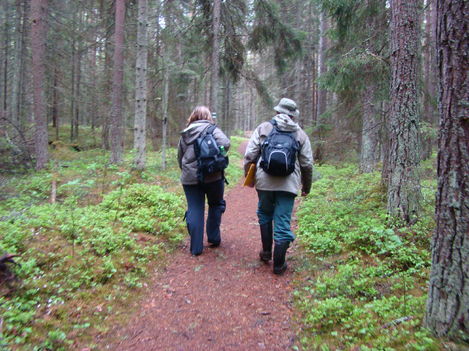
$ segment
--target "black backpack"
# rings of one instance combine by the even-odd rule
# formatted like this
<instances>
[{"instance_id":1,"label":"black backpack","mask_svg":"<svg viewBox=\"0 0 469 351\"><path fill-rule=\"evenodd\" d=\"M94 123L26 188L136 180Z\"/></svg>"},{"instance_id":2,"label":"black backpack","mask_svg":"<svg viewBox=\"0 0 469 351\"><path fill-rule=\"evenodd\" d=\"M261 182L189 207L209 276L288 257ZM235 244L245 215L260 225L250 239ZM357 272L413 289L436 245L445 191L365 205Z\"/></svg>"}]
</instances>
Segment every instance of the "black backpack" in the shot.
<instances>
[{"instance_id":1,"label":"black backpack","mask_svg":"<svg viewBox=\"0 0 469 351\"><path fill-rule=\"evenodd\" d=\"M299 144L295 137L295 132L282 131L278 129L276 120L271 120L270 122L274 126L271 132L265 139L261 146L261 158L260 167L267 173L274 176L287 176L294 172L295 168L296 156L299 150Z\"/></svg>"},{"instance_id":2,"label":"black backpack","mask_svg":"<svg viewBox=\"0 0 469 351\"><path fill-rule=\"evenodd\" d=\"M204 130L196 140L194 143L194 149L197 160L198 167L197 168L197 178L201 184L204 180L205 176L212 173L222 171L228 166L229 162L228 158L220 149L213 135L213 132L217 126L211 125Z\"/></svg>"}]
</instances>

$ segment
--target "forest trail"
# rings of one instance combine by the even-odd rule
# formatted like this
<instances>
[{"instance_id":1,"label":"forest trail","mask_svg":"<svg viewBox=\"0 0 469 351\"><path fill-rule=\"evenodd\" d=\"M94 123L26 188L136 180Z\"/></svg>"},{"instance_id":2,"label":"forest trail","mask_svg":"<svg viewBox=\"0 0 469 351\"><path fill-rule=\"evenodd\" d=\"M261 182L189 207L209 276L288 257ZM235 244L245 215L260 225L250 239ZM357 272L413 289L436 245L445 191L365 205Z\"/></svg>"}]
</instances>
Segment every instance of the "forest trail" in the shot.
<instances>
[{"instance_id":1,"label":"forest trail","mask_svg":"<svg viewBox=\"0 0 469 351\"><path fill-rule=\"evenodd\" d=\"M105 348L111 350L149 351L153 350L176 351L188 351L209 350L218 351L241 350L290 350L295 342L295 333L292 325L291 286L291 268L281 277L272 274L272 262L268 265L259 261L258 254L261 243L256 213L257 195L255 189L244 187L239 183L226 194L227 208L222 220L222 242L219 248L211 248L205 247L202 255L195 257L190 255L187 245L175 252L170 264L152 280L149 294L139 303L140 309L130 316L128 325L112 329L104 339L109 341ZM246 146L245 142L240 149Z\"/></svg>"}]
</instances>

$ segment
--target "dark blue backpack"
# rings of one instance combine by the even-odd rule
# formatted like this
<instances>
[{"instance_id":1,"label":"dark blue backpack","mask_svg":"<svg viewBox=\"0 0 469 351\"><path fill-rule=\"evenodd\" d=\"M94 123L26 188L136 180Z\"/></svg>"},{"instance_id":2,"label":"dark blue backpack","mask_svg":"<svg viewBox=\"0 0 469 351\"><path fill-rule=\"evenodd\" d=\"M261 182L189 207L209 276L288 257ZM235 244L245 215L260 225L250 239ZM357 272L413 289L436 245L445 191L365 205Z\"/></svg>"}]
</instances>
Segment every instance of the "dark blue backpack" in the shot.
<instances>
[{"instance_id":1,"label":"dark blue backpack","mask_svg":"<svg viewBox=\"0 0 469 351\"><path fill-rule=\"evenodd\" d=\"M196 140L194 143L194 149L198 164L197 171L197 175L199 182L203 182L205 177L209 174L222 171L228 166L229 162L228 157L220 149L213 135L213 132L217 126L211 125L204 130Z\"/></svg>"},{"instance_id":2,"label":"dark blue backpack","mask_svg":"<svg viewBox=\"0 0 469 351\"><path fill-rule=\"evenodd\" d=\"M270 122L274 126L271 132L265 139L261 146L261 158L260 167L267 173L274 176L287 176L294 172L295 169L296 157L299 150L299 144L295 137L295 132L282 131L278 129L276 120L271 120Z\"/></svg>"}]
</instances>

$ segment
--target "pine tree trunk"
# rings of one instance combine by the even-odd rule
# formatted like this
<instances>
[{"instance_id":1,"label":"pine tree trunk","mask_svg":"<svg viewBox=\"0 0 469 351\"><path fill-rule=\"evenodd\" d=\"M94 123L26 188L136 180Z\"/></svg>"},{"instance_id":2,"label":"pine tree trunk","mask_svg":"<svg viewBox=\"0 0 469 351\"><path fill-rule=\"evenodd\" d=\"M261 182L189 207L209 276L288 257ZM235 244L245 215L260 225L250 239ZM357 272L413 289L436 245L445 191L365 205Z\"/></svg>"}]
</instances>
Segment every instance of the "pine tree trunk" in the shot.
<instances>
[{"instance_id":1,"label":"pine tree trunk","mask_svg":"<svg viewBox=\"0 0 469 351\"><path fill-rule=\"evenodd\" d=\"M419 134L419 116L417 107L418 101L417 85L419 38L419 0L392 0L391 5L391 69L392 73L391 92L391 106L389 138L390 142L388 159L390 172L388 186L388 212L393 216L399 217L408 223L414 222L420 211L420 203L421 195L418 168L420 155Z\"/></svg>"},{"instance_id":2,"label":"pine tree trunk","mask_svg":"<svg viewBox=\"0 0 469 351\"><path fill-rule=\"evenodd\" d=\"M136 93L134 133L134 149L136 150L135 159L135 168L142 171L145 167L146 133L146 122L147 100L147 70L148 48L147 29L148 23L147 19L148 15L147 10L147 0L138 0L138 7L137 44L136 73Z\"/></svg>"},{"instance_id":3,"label":"pine tree trunk","mask_svg":"<svg viewBox=\"0 0 469 351\"><path fill-rule=\"evenodd\" d=\"M52 100L52 120L53 126L55 129L55 139L59 141L59 117L58 104L59 106L58 99L58 78L59 74L58 71L58 67L57 65L54 69L53 87Z\"/></svg>"},{"instance_id":4,"label":"pine tree trunk","mask_svg":"<svg viewBox=\"0 0 469 351\"><path fill-rule=\"evenodd\" d=\"M438 167L438 189L436 203L436 229L432 241L432 267L430 277L425 324L438 337L446 336L457 339L461 337L467 341L469 336L469 180L469 93L467 79L469 68L467 57L469 50L469 31L467 17L469 10L469 2L462 0L437 0L438 20L437 37L440 102L439 107L440 121Z\"/></svg>"},{"instance_id":5,"label":"pine tree trunk","mask_svg":"<svg viewBox=\"0 0 469 351\"><path fill-rule=\"evenodd\" d=\"M368 83L363 94L363 107L362 130L362 137L360 159L360 171L364 173L369 173L374 171L376 165L379 161L379 124L380 126L378 115L373 103L376 88L374 84Z\"/></svg>"},{"instance_id":6,"label":"pine tree trunk","mask_svg":"<svg viewBox=\"0 0 469 351\"><path fill-rule=\"evenodd\" d=\"M71 69L71 80L70 115L70 142L73 142L75 139L75 132L74 130L75 124L74 122L75 114L76 94L76 81L75 83L76 77L76 49L75 45L76 45L75 39L73 39L71 44L72 48Z\"/></svg>"},{"instance_id":7,"label":"pine tree trunk","mask_svg":"<svg viewBox=\"0 0 469 351\"><path fill-rule=\"evenodd\" d=\"M3 53L4 54L3 61L3 78L2 93L3 97L1 107L0 107L3 111L4 118L8 118L8 110L7 112L8 104L8 73L9 67L8 69L9 59L8 61L9 53L10 40L9 35L9 16L8 1L5 1L3 5L5 19L4 17L4 38Z\"/></svg>"},{"instance_id":8,"label":"pine tree trunk","mask_svg":"<svg viewBox=\"0 0 469 351\"><path fill-rule=\"evenodd\" d=\"M111 98L112 102L111 111L111 125L110 130L111 152L110 163L121 163L123 159L123 119L122 108L123 86L123 68L124 58L123 54L124 48L124 31L125 9L125 0L115 0L115 15L114 54L113 74L112 83L112 94Z\"/></svg>"},{"instance_id":9,"label":"pine tree trunk","mask_svg":"<svg viewBox=\"0 0 469 351\"><path fill-rule=\"evenodd\" d=\"M322 77L327 71L326 62L326 58L327 42L326 33L328 29L327 17L321 11L320 20L320 31L319 44L318 65L319 77ZM317 104L317 117L319 117L326 111L327 107L327 91L324 89L319 89L317 95L318 93Z\"/></svg>"},{"instance_id":10,"label":"pine tree trunk","mask_svg":"<svg viewBox=\"0 0 469 351\"><path fill-rule=\"evenodd\" d=\"M47 122L45 102L45 91L44 87L45 79L45 51L46 29L46 17L48 2L47 0L31 0L31 18L32 22L31 33L32 61L32 74L34 94L34 111L35 133L35 141L36 169L42 169L46 167L49 158L48 151L48 139Z\"/></svg>"},{"instance_id":11,"label":"pine tree trunk","mask_svg":"<svg viewBox=\"0 0 469 351\"><path fill-rule=\"evenodd\" d=\"M23 11L23 5L21 0L16 0L16 16L17 14L15 29L15 64L13 76L12 94L11 101L11 110L12 122L19 127L20 123L20 104L21 80L22 70L21 72L23 57L22 58L23 50L23 26L22 21L24 20Z\"/></svg>"},{"instance_id":12,"label":"pine tree trunk","mask_svg":"<svg viewBox=\"0 0 469 351\"><path fill-rule=\"evenodd\" d=\"M164 78L163 82L164 88L162 103L162 112L163 116L162 125L162 144L161 148L162 160L162 169L165 170L167 162L166 157L167 140L168 118L168 109L169 87L169 73L168 60L166 57L164 60Z\"/></svg>"},{"instance_id":13,"label":"pine tree trunk","mask_svg":"<svg viewBox=\"0 0 469 351\"><path fill-rule=\"evenodd\" d=\"M423 120L430 126L435 126L435 109L436 91L435 87L436 83L435 74L437 68L436 66L434 57L436 52L435 45L434 20L435 22L434 14L435 15L436 0L427 0L428 5L425 14L425 44L423 52L424 89L423 96ZM422 145L422 159L428 159L432 153L432 147L436 139L427 133L424 138Z\"/></svg>"},{"instance_id":14,"label":"pine tree trunk","mask_svg":"<svg viewBox=\"0 0 469 351\"><path fill-rule=\"evenodd\" d=\"M211 64L211 75L210 96L210 100L209 107L213 113L218 110L218 94L219 72L219 59L220 41L219 37L220 25L220 20L221 0L214 0L213 4L212 23L212 34L213 36L212 41Z\"/></svg>"},{"instance_id":15,"label":"pine tree trunk","mask_svg":"<svg viewBox=\"0 0 469 351\"><path fill-rule=\"evenodd\" d=\"M75 100L74 121L74 139L77 140L79 136L80 114L81 108L80 104L81 100L81 85L82 67L81 69L82 63L82 52L81 45L79 45L77 56L76 79Z\"/></svg>"}]
</instances>

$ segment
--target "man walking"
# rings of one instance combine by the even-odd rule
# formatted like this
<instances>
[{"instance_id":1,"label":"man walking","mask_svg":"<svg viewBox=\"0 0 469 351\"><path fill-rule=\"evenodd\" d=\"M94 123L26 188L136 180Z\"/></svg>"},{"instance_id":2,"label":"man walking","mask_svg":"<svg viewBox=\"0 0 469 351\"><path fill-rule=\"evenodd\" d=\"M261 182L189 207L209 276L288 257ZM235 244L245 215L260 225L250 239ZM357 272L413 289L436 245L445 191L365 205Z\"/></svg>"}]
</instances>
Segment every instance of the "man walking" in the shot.
<instances>
[{"instance_id":1,"label":"man walking","mask_svg":"<svg viewBox=\"0 0 469 351\"><path fill-rule=\"evenodd\" d=\"M306 196L311 189L313 160L310 141L305 132L301 129L296 121L300 113L295 102L283 97L274 109L278 114L270 121L261 123L252 134L245 153L244 160L245 175L253 163L256 165L255 184L259 199L257 212L261 235L262 249L259 254L261 260L267 262L272 259L272 249L273 241L275 242L273 258L274 259L273 274L283 274L287 268L285 257L289 245L295 238L290 225L294 201L300 189L302 196Z\"/></svg>"}]
</instances>

